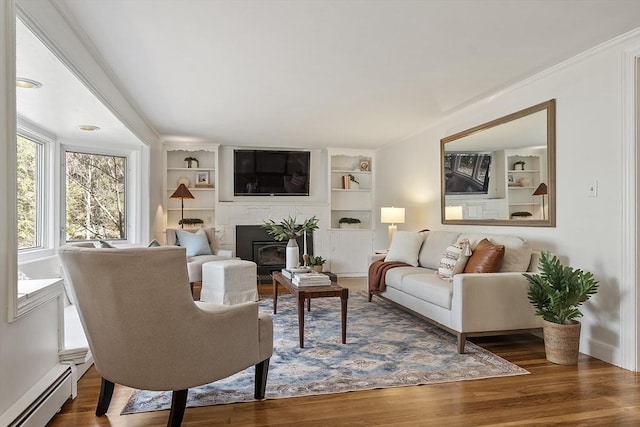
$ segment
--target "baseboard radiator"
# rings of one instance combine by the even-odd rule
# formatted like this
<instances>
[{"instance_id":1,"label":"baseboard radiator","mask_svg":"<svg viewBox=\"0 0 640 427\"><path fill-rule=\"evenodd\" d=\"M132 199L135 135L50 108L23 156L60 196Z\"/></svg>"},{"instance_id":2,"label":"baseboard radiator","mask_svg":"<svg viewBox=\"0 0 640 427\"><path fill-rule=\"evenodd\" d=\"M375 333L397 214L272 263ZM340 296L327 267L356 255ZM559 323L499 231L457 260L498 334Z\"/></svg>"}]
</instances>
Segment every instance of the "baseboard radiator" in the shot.
<instances>
[{"instance_id":1,"label":"baseboard radiator","mask_svg":"<svg viewBox=\"0 0 640 427\"><path fill-rule=\"evenodd\" d=\"M12 427L41 427L47 424L59 410L66 401L71 397L73 380L71 367L68 367L36 398L7 426Z\"/></svg>"}]
</instances>

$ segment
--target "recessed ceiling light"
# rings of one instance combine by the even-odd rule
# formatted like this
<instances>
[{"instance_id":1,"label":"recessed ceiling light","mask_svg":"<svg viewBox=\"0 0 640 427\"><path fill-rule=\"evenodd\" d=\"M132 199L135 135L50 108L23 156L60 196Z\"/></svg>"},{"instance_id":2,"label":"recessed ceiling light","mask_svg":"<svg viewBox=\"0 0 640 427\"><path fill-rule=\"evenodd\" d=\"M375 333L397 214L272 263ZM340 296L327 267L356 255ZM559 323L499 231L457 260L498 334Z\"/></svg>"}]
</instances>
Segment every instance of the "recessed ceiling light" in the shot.
<instances>
[{"instance_id":1,"label":"recessed ceiling light","mask_svg":"<svg viewBox=\"0 0 640 427\"><path fill-rule=\"evenodd\" d=\"M43 84L37 81L25 78L20 78L20 77L16 79L16 87L30 89L34 89L41 88Z\"/></svg>"},{"instance_id":2,"label":"recessed ceiling light","mask_svg":"<svg viewBox=\"0 0 640 427\"><path fill-rule=\"evenodd\" d=\"M100 127L92 125L79 125L78 128L83 131L93 132L94 131L99 131L100 129Z\"/></svg>"}]
</instances>

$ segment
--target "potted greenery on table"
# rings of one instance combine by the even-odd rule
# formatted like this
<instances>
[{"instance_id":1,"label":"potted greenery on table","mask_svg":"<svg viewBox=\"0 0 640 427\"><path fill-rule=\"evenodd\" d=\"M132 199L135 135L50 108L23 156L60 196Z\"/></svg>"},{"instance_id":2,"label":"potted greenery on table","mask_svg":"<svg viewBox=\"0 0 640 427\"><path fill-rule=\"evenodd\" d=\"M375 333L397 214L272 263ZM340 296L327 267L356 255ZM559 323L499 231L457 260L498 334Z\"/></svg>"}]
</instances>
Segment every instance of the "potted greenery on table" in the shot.
<instances>
[{"instance_id":1,"label":"potted greenery on table","mask_svg":"<svg viewBox=\"0 0 640 427\"><path fill-rule=\"evenodd\" d=\"M323 266L326 261L322 256L318 256L310 255L309 258L309 264L314 271L321 273L323 270Z\"/></svg>"},{"instance_id":2,"label":"potted greenery on table","mask_svg":"<svg viewBox=\"0 0 640 427\"><path fill-rule=\"evenodd\" d=\"M567 266L563 266L558 258L548 252L542 252L539 261L539 273L535 274L523 273L529 282L528 299L536 309L536 314L543 318L543 327L546 358L551 362L566 365L576 365L578 357L580 338L580 323L574 319L583 316L578 307L586 301L597 292L598 284L591 273Z\"/></svg>"}]
</instances>

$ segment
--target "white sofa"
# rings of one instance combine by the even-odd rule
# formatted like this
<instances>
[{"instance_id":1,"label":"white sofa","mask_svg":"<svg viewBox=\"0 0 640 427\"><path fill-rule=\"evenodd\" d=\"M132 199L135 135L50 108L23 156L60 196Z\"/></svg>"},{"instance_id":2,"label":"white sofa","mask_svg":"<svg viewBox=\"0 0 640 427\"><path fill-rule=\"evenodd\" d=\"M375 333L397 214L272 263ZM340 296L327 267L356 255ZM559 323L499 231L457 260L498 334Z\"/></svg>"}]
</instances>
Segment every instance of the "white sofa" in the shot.
<instances>
[{"instance_id":1,"label":"white sofa","mask_svg":"<svg viewBox=\"0 0 640 427\"><path fill-rule=\"evenodd\" d=\"M505 334L510 333L530 332L541 327L542 322L527 299L528 283L522 272L535 270L538 252L533 252L526 241L518 237L501 235L462 233L443 231L423 232L424 238L417 254L417 267L410 266L391 268L385 273L386 289L378 295L397 303L456 335L459 353L463 353L467 337ZM504 258L498 273L457 273L448 281L436 274L445 250L460 239L468 239L471 249L475 248L479 241L486 237L491 243L505 246ZM372 257L372 262L385 256Z\"/></svg>"}]
</instances>

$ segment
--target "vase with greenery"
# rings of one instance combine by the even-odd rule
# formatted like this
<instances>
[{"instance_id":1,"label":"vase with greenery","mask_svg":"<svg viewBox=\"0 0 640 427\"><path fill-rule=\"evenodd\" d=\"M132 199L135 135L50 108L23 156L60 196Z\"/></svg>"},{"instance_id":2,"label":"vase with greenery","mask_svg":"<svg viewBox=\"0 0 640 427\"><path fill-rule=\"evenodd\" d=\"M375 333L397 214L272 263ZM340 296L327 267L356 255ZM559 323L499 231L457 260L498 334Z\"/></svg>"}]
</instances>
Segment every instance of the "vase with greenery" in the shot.
<instances>
[{"instance_id":1,"label":"vase with greenery","mask_svg":"<svg viewBox=\"0 0 640 427\"><path fill-rule=\"evenodd\" d=\"M557 257L545 251L541 253L538 268L540 272L535 274L523 273L529 282L528 299L536 310L536 314L543 318L544 339L546 356L549 361L559 364L572 365L577 363L580 337L580 323L574 319L583 316L578 308L598 291L598 283L592 273L562 265Z\"/></svg>"},{"instance_id":2,"label":"vase with greenery","mask_svg":"<svg viewBox=\"0 0 640 427\"><path fill-rule=\"evenodd\" d=\"M297 268L299 265L299 249L296 238L301 236L305 236L304 241L304 252L306 255L306 234L318 229L318 219L314 216L306 220L299 226L295 217L290 217L283 219L279 224L271 219L264 221L262 226L269 235L273 236L274 240L281 241L288 239L286 254L286 269Z\"/></svg>"}]
</instances>

